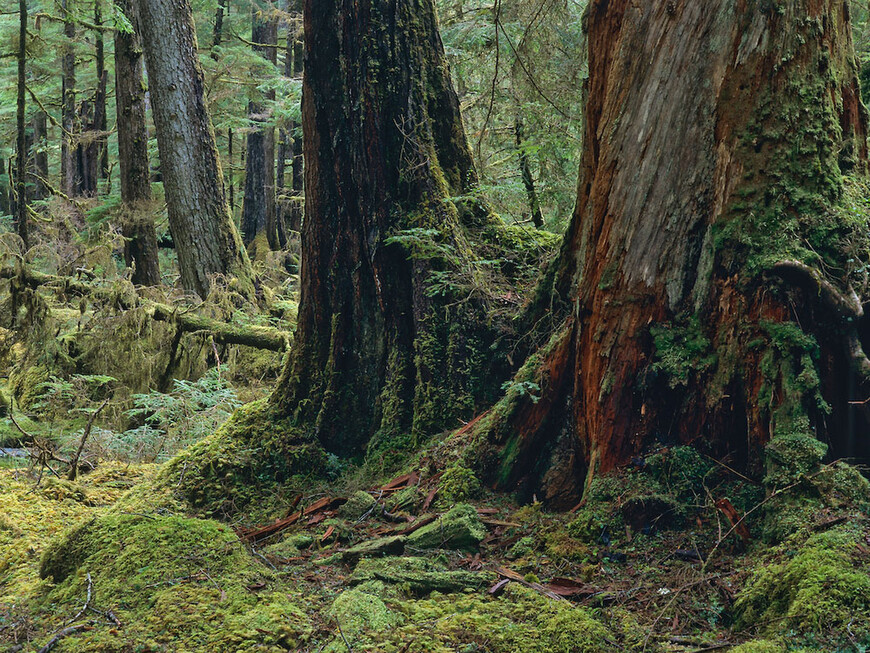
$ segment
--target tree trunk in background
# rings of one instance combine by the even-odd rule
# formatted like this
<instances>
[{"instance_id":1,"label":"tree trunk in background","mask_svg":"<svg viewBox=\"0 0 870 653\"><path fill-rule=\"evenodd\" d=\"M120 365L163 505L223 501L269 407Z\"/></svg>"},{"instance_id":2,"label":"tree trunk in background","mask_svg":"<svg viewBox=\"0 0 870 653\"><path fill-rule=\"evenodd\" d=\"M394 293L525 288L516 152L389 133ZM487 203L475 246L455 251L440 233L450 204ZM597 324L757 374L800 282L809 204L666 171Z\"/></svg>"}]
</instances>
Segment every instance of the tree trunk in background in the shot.
<instances>
[{"instance_id":1,"label":"tree trunk in background","mask_svg":"<svg viewBox=\"0 0 870 653\"><path fill-rule=\"evenodd\" d=\"M178 255L182 287L206 298L214 275L222 275L236 279L236 287L244 296L253 297L252 271L248 258L232 220L224 193L223 180L212 127L205 103L202 71L197 60L197 44L189 0L139 0L136 4L149 81L149 86L171 231Z\"/></svg>"},{"instance_id":2,"label":"tree trunk in background","mask_svg":"<svg viewBox=\"0 0 870 653\"><path fill-rule=\"evenodd\" d=\"M65 39L62 56L62 97L61 120L62 131L61 158L61 191L68 196L73 197L76 193L76 169L74 135L76 131L76 94L75 90L76 78L76 61L74 47L76 32L75 24L70 14L71 8L71 0L62 0Z\"/></svg>"},{"instance_id":3,"label":"tree trunk in background","mask_svg":"<svg viewBox=\"0 0 870 653\"><path fill-rule=\"evenodd\" d=\"M247 137L247 151L245 187L241 221L241 229L244 242L255 255L258 249L267 245L269 249L278 249L275 198L275 134L273 126L259 126L269 119L265 114L265 106L261 103L251 101L249 105L249 116L253 126ZM253 51L274 65L277 61L277 18L263 11L255 4L252 8L252 33ZM275 100L274 90L266 94L265 100ZM259 244L255 241L264 234L267 243ZM267 2L266 11L271 11L272 7Z\"/></svg>"},{"instance_id":4,"label":"tree trunk in background","mask_svg":"<svg viewBox=\"0 0 870 653\"><path fill-rule=\"evenodd\" d=\"M217 48L221 45L223 38L223 23L226 12L228 8L228 0L219 0L216 10L215 21L213 32L213 49ZM213 51L213 57L217 59L217 53Z\"/></svg>"},{"instance_id":5,"label":"tree trunk in background","mask_svg":"<svg viewBox=\"0 0 870 653\"><path fill-rule=\"evenodd\" d=\"M158 285L160 281L157 238L153 219L148 206L152 197L151 193L146 114L143 55L140 40L137 33L123 33L117 30L114 35L115 53L115 83L121 195L124 206L124 219L122 230L125 240L125 263L133 269L132 283L139 285ZM126 15L131 15L129 1L119 0L119 5Z\"/></svg>"},{"instance_id":6,"label":"tree trunk in background","mask_svg":"<svg viewBox=\"0 0 870 653\"><path fill-rule=\"evenodd\" d=\"M515 117L515 134L520 172L521 176L528 198L532 222L536 228L542 228L544 224L544 219L536 189L529 159L525 147L524 125L521 117Z\"/></svg>"},{"instance_id":7,"label":"tree trunk in background","mask_svg":"<svg viewBox=\"0 0 870 653\"><path fill-rule=\"evenodd\" d=\"M33 134L30 161L31 176L33 177L30 199L35 200L45 200L50 193L43 180L48 180L49 170L47 148L48 133L47 128L47 115L39 109L33 116L31 121Z\"/></svg>"},{"instance_id":8,"label":"tree trunk in background","mask_svg":"<svg viewBox=\"0 0 870 653\"><path fill-rule=\"evenodd\" d=\"M98 85L95 98L95 128L102 134L107 134L107 109L106 105L107 95L107 73L105 63L104 37L102 30L96 30L96 36L95 61L98 80ZM102 135L95 144L97 148L99 157L99 178L108 179L109 173L108 141L107 136ZM102 26L102 0L95 0L94 7L94 19L96 25Z\"/></svg>"},{"instance_id":9,"label":"tree trunk in background","mask_svg":"<svg viewBox=\"0 0 870 653\"><path fill-rule=\"evenodd\" d=\"M26 79L27 39L28 10L26 0L19 0L19 44L17 56L17 137L16 187L17 201L15 220L16 232L21 239L25 250L29 247L26 179L28 166L27 159L28 152L26 128Z\"/></svg>"},{"instance_id":10,"label":"tree trunk in background","mask_svg":"<svg viewBox=\"0 0 870 653\"><path fill-rule=\"evenodd\" d=\"M777 3L594 0L588 9L589 77L586 138L575 213L553 271L547 305L559 306L564 326L516 379L541 386L537 403L513 389L480 425L489 434L490 450L481 452L481 466L496 485L545 498L557 507L573 504L592 475L626 463L655 443L693 442L711 454L758 473L762 447L775 433L814 432L841 452L848 412L848 382L854 368L868 368L855 328L863 311L850 297L850 284L860 276L848 252L850 239L866 244L866 225L854 226L840 209L844 188L840 171L864 175L866 163L866 112L859 100L848 4L835 0L784 0Z\"/></svg>"},{"instance_id":11,"label":"tree trunk in background","mask_svg":"<svg viewBox=\"0 0 870 653\"><path fill-rule=\"evenodd\" d=\"M76 171L75 176L75 192L76 196L92 197L96 196L98 187L99 165L100 159L98 139L95 135L96 115L96 104L89 100L84 100L79 107L79 117L78 121L81 127L80 141L75 150Z\"/></svg>"},{"instance_id":12,"label":"tree trunk in background","mask_svg":"<svg viewBox=\"0 0 870 653\"><path fill-rule=\"evenodd\" d=\"M486 225L490 215L467 211L461 216L449 198L463 194L477 181L436 23L432 0L374 0L358 3L347 0L305 0L305 67L303 101L306 215L302 228L301 302L292 356L271 401L302 425L308 425L329 451L352 456L401 434L428 435L474 410L476 385L468 376L468 360L477 347L486 348L482 315L455 296L439 297L429 291L434 267L473 269L464 224ZM436 241L456 251L456 259L411 257L415 247L390 240L390 236L413 238L426 231L437 233Z\"/></svg>"},{"instance_id":13,"label":"tree trunk in background","mask_svg":"<svg viewBox=\"0 0 870 653\"><path fill-rule=\"evenodd\" d=\"M302 176L302 154L301 139L298 135L300 126L292 120L280 133L278 151L278 169L276 186L280 200L277 205L277 221L282 247L286 245L289 231L300 232L304 204ZM284 76L290 78L301 78L303 71L303 51L302 36L294 24L288 28L284 70ZM301 18L302 10L302 0L290 0L287 9L291 15ZM287 189L286 176L286 161L291 160L291 186Z\"/></svg>"}]
</instances>

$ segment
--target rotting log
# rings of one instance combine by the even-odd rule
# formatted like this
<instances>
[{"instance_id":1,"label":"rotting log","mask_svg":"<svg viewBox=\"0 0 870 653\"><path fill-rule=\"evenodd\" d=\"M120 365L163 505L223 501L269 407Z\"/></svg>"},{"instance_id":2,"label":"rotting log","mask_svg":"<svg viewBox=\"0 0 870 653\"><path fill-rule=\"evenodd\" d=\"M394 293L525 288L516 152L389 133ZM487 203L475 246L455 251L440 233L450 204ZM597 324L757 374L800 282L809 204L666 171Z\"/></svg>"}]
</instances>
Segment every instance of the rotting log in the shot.
<instances>
[{"instance_id":1,"label":"rotting log","mask_svg":"<svg viewBox=\"0 0 870 653\"><path fill-rule=\"evenodd\" d=\"M124 293L112 288L103 287L68 277L50 275L26 269L19 272L10 267L0 268L0 279L18 279L30 288L54 287L60 291L74 296L95 298L101 301L113 303L123 310L144 309L154 320L173 323L181 332L190 333L202 332L211 335L218 344L247 346L258 349L282 352L289 349L291 334L274 328L250 325L235 325L203 316L175 307L143 298L130 287L130 292Z\"/></svg>"}]
</instances>

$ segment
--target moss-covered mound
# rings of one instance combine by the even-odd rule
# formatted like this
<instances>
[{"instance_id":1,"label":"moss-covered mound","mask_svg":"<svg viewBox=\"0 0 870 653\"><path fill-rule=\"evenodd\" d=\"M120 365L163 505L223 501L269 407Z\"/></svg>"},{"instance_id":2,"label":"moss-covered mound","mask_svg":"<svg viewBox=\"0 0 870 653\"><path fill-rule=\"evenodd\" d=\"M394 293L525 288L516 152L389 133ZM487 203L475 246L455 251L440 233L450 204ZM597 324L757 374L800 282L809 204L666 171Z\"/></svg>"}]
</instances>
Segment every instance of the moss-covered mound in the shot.
<instances>
[{"instance_id":1,"label":"moss-covered mound","mask_svg":"<svg viewBox=\"0 0 870 653\"><path fill-rule=\"evenodd\" d=\"M353 650L378 651L403 651L409 642L413 642L412 650L433 653L452 653L456 651L486 651L493 653L595 653L611 650L629 650L639 647L638 630L626 619L614 618L611 624L605 624L590 610L543 597L533 590L517 584L509 585L502 596L494 598L477 593L447 594L434 593L422 600L403 600L401 595L378 583L369 583L340 594L330 611ZM347 651L347 645L338 636L326 651Z\"/></svg>"},{"instance_id":2,"label":"moss-covered mound","mask_svg":"<svg viewBox=\"0 0 870 653\"><path fill-rule=\"evenodd\" d=\"M225 519L243 513L253 522L271 518L288 506L296 488L310 489L313 480L324 480L335 466L333 459L318 445L299 436L286 419L277 415L267 399L244 405L216 432L180 453L167 463L153 482L136 489L121 506L148 506L149 510L166 509Z\"/></svg>"},{"instance_id":3,"label":"moss-covered mound","mask_svg":"<svg viewBox=\"0 0 870 653\"><path fill-rule=\"evenodd\" d=\"M758 565L738 597L735 608L739 624L744 627L753 627L772 636L785 631L830 650L841 647L845 650L864 650L870 642L870 524L866 519L856 519L851 525L806 537L794 536L773 550L769 558Z\"/></svg>"},{"instance_id":4,"label":"moss-covered mound","mask_svg":"<svg viewBox=\"0 0 870 653\"><path fill-rule=\"evenodd\" d=\"M41 600L59 615L75 615L91 592L91 606L107 617L98 619L94 628L64 640L64 651L205 651L271 651L294 650L310 636L312 629L307 616L284 591L275 591L275 578L252 558L229 527L210 520L110 513L85 521L51 543L43 555L39 574L55 583ZM112 628L112 615L125 627Z\"/></svg>"}]
</instances>

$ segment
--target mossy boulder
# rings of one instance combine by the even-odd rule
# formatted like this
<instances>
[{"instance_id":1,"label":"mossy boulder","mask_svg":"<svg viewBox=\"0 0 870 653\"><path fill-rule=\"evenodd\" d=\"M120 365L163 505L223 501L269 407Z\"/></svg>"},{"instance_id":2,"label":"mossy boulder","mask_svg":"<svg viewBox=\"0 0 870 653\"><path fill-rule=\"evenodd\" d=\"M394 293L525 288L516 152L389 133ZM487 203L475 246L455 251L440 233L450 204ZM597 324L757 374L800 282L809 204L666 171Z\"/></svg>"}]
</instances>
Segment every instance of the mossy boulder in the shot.
<instances>
[{"instance_id":1,"label":"mossy boulder","mask_svg":"<svg viewBox=\"0 0 870 653\"><path fill-rule=\"evenodd\" d=\"M254 561L230 528L215 521L176 517L109 513L83 522L49 544L42 558L40 575L55 584L43 599L46 605L65 613L79 609L90 585L95 603L112 609L125 627L121 629L99 629L64 639L64 651L157 650L192 651L202 650L265 651L296 650L305 643L314 629L294 596L268 589L275 581L271 571Z\"/></svg>"},{"instance_id":2,"label":"mossy boulder","mask_svg":"<svg viewBox=\"0 0 870 653\"><path fill-rule=\"evenodd\" d=\"M406 592L416 596L424 596L434 591L446 593L462 591L468 588L482 589L496 580L495 574L484 572L450 571L442 564L429 558L411 557L384 557L361 559L350 579L350 583L356 585L373 581L378 581L390 585L398 585Z\"/></svg>"},{"instance_id":3,"label":"mossy boulder","mask_svg":"<svg viewBox=\"0 0 870 653\"><path fill-rule=\"evenodd\" d=\"M348 521L356 522L375 510L377 502L369 493L362 491L358 491L351 496L346 503L339 508L339 517Z\"/></svg>"},{"instance_id":4,"label":"mossy boulder","mask_svg":"<svg viewBox=\"0 0 870 653\"><path fill-rule=\"evenodd\" d=\"M870 556L861 540L869 536L867 531L853 526L812 535L803 543L793 536L774 551L774 559L767 564L760 564L734 603L740 627L759 627L763 633L769 630L771 635L782 631L784 627L795 633L827 641L832 645L846 644L846 633L851 632L854 638L870 643Z\"/></svg>"},{"instance_id":5,"label":"mossy boulder","mask_svg":"<svg viewBox=\"0 0 870 653\"><path fill-rule=\"evenodd\" d=\"M419 529L410 535L407 543L410 547L420 549L444 549L475 550L479 543L486 537L486 529L474 507L468 504L458 504L430 524Z\"/></svg>"}]
</instances>

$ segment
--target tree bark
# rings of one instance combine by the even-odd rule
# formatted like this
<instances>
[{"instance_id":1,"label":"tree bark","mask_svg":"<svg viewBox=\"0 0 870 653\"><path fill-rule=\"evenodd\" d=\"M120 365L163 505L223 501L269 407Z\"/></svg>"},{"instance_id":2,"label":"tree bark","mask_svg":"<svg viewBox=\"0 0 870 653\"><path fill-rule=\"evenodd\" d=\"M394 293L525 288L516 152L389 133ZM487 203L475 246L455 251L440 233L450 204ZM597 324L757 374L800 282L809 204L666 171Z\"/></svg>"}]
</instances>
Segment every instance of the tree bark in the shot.
<instances>
[{"instance_id":1,"label":"tree bark","mask_svg":"<svg viewBox=\"0 0 870 653\"><path fill-rule=\"evenodd\" d=\"M516 380L540 387L534 400L516 386L479 425L490 439L480 463L495 486L536 494L557 506L570 506L593 475L626 463L655 443L692 443L758 473L763 445L776 433L814 432L842 454L848 419L848 379L855 376L855 320L830 311L818 291L820 284L782 282L783 261L795 259L812 270L845 295L862 273L849 254L850 242L866 243L866 224L852 225L841 207L844 191L841 173L865 175L867 114L859 98L848 5L836 0L786 0L779 3L592 0L587 15L590 72L585 141L575 213L541 303L532 309L540 318L545 304L562 324L548 346L531 358Z\"/></svg>"},{"instance_id":2,"label":"tree bark","mask_svg":"<svg viewBox=\"0 0 870 653\"><path fill-rule=\"evenodd\" d=\"M75 147L73 140L76 129L76 58L74 48L76 33L75 24L71 15L70 0L62 0L62 9L64 17L64 34L65 38L62 57L62 98L61 121L62 131L61 154L61 189L63 193L70 197L77 195Z\"/></svg>"},{"instance_id":3,"label":"tree bark","mask_svg":"<svg viewBox=\"0 0 870 653\"><path fill-rule=\"evenodd\" d=\"M158 285L160 280L157 237L153 219L148 210L151 199L150 170L148 151L143 54L138 34L116 31L114 36L115 52L115 83L121 195L124 208L124 218L122 232L125 239L125 262L133 271L132 282L139 285ZM129 1L119 0L119 5L126 15L131 14Z\"/></svg>"},{"instance_id":4,"label":"tree bark","mask_svg":"<svg viewBox=\"0 0 870 653\"><path fill-rule=\"evenodd\" d=\"M17 144L16 187L17 201L15 221L16 231L22 242L25 250L29 247L26 176L28 167L27 160L28 151L26 129L26 84L27 36L28 12L26 0L19 0L19 38L17 62Z\"/></svg>"},{"instance_id":5,"label":"tree bark","mask_svg":"<svg viewBox=\"0 0 870 653\"><path fill-rule=\"evenodd\" d=\"M269 249L278 249L275 197L275 128L266 124L270 118L264 114L265 108L264 103L251 101L249 105L249 117L253 128L248 134L245 185L241 222L243 241L254 254L257 247L256 242L258 236L265 236ZM252 50L274 66L277 62L277 19L270 15L265 15L255 3L252 7ZM264 100L275 100L274 91L268 91Z\"/></svg>"},{"instance_id":6,"label":"tree bark","mask_svg":"<svg viewBox=\"0 0 870 653\"><path fill-rule=\"evenodd\" d=\"M306 218L302 226L301 301L293 351L271 402L316 436L329 451L351 456L400 434L429 435L473 411L485 382L468 376L468 359L478 347L485 349L484 320L466 294L438 296L431 288L433 272L474 269L465 228L488 223L488 212L462 211L448 199L464 194L477 181L436 23L432 0L306 0L304 7L305 59L303 106ZM403 238L426 247L427 237L440 253L413 257L414 246L402 245Z\"/></svg>"},{"instance_id":7,"label":"tree bark","mask_svg":"<svg viewBox=\"0 0 870 653\"><path fill-rule=\"evenodd\" d=\"M136 5L147 69L171 231L178 255L182 287L206 298L215 275L222 275L235 280L237 288L244 296L253 297L252 269L232 219L226 200L214 134L205 103L202 71L197 60L197 44L189 0L140 0Z\"/></svg>"}]
</instances>

